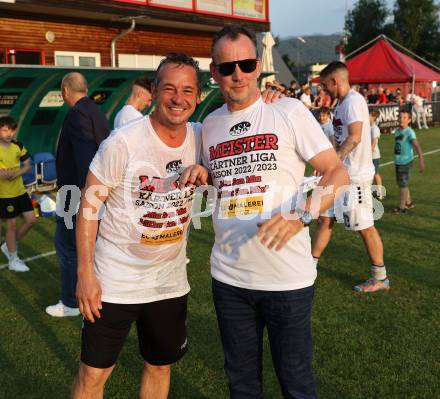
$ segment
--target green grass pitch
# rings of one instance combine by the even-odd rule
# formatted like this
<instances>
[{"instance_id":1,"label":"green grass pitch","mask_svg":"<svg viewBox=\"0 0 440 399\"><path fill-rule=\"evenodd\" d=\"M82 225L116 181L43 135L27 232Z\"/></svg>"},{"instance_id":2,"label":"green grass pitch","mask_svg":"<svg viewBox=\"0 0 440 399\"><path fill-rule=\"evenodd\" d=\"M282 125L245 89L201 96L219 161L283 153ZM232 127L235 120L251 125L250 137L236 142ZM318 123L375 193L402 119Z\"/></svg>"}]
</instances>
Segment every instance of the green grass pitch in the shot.
<instances>
[{"instance_id":1,"label":"green grass pitch","mask_svg":"<svg viewBox=\"0 0 440 399\"><path fill-rule=\"evenodd\" d=\"M389 293L357 294L351 291L351 285L368 277L369 263L359 235L345 231L341 225L336 226L333 239L319 265L313 316L314 350L314 367L320 399L378 398L415 399L440 397L440 263L438 259L440 236L440 151L426 156L426 173L420 176L415 160L410 183L416 207L407 215L394 215L391 210L398 204L398 190L395 183L393 165L383 166L381 172L388 194L384 202L385 215L376 223L385 246L385 259L392 285ZM44 308L59 300L59 274L56 256L51 256L28 262L31 272L19 274L3 269L0 273L0 398L10 399L21 398L67 398L78 366L81 322L80 318L55 319L45 314ZM192 230L188 248L189 258L188 273L192 289L189 302L189 353L173 368L170 398L227 398L227 389L223 369L223 360L210 289L209 259L213 238L211 219L202 219L202 230ZM136 335L133 328L106 390L106 398L136 398L142 362L138 354ZM20 246L21 257L25 258L53 250L54 220L41 219ZM264 375L265 397L271 399L281 398L276 377L272 368L267 340L264 355ZM440 149L440 129L418 132L418 138L424 152ZM393 136L383 136L380 141L383 163L392 160Z\"/></svg>"}]
</instances>

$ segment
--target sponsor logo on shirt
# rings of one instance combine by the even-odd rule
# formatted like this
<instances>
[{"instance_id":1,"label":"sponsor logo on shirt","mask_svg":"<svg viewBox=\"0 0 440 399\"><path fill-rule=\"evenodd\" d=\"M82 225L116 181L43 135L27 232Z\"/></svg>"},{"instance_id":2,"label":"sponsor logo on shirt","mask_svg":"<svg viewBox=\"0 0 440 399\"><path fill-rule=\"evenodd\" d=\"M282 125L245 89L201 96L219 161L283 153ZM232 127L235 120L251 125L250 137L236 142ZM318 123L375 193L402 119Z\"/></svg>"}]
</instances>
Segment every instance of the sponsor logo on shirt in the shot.
<instances>
[{"instance_id":1,"label":"sponsor logo on shirt","mask_svg":"<svg viewBox=\"0 0 440 399\"><path fill-rule=\"evenodd\" d=\"M170 162L166 165L166 169L167 173L177 172L178 173L182 165L182 160L175 160Z\"/></svg>"},{"instance_id":2,"label":"sponsor logo on shirt","mask_svg":"<svg viewBox=\"0 0 440 399\"><path fill-rule=\"evenodd\" d=\"M230 218L243 215L257 214L261 214L264 210L264 198L262 194L257 196L253 196L228 200L221 203L220 208L222 217L226 218Z\"/></svg>"},{"instance_id":3,"label":"sponsor logo on shirt","mask_svg":"<svg viewBox=\"0 0 440 399\"><path fill-rule=\"evenodd\" d=\"M250 129L251 125L251 123L244 121L235 125L230 129L229 134L232 136L239 136L245 134Z\"/></svg>"},{"instance_id":4,"label":"sponsor logo on shirt","mask_svg":"<svg viewBox=\"0 0 440 399\"><path fill-rule=\"evenodd\" d=\"M147 230L142 234L140 242L142 244L151 246L167 244L175 243L183 239L184 235L184 231L182 227L174 227L176 228L165 230Z\"/></svg>"}]
</instances>

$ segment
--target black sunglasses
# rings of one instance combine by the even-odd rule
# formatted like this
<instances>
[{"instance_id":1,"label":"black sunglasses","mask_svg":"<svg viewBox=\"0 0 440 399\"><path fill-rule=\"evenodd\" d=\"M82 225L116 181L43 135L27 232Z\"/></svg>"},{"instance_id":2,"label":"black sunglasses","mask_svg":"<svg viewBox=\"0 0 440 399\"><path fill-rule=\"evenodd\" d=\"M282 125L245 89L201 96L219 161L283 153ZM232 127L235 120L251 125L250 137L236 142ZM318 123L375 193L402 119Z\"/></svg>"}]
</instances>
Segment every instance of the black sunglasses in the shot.
<instances>
[{"instance_id":1,"label":"black sunglasses","mask_svg":"<svg viewBox=\"0 0 440 399\"><path fill-rule=\"evenodd\" d=\"M255 71L257 65L258 59L244 59L246 60L234 61L226 62L215 65L216 68L222 76L228 76L232 75L235 71L237 65L239 66L241 71L245 73L251 73Z\"/></svg>"}]
</instances>

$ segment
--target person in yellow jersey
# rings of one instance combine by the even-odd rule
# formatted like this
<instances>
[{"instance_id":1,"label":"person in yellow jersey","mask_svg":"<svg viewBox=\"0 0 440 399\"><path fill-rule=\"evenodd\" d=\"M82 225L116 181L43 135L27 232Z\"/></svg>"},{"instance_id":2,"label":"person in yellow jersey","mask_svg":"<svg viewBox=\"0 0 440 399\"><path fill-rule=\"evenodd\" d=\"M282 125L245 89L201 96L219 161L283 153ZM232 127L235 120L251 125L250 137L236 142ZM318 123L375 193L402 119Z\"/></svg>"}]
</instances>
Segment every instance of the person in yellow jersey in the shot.
<instances>
[{"instance_id":1,"label":"person in yellow jersey","mask_svg":"<svg viewBox=\"0 0 440 399\"><path fill-rule=\"evenodd\" d=\"M0 247L1 251L4 253L8 260L10 270L18 272L25 272L30 270L18 256L17 251L17 242L22 239L25 235L36 222L36 218L33 209L31 201L26 191L23 183L22 176L30 170L30 157L28 152L23 145L15 140L17 124L13 118L9 116L0 116L0 218L6 220L6 240ZM24 218L24 223L17 227L17 218L21 213Z\"/></svg>"}]
</instances>

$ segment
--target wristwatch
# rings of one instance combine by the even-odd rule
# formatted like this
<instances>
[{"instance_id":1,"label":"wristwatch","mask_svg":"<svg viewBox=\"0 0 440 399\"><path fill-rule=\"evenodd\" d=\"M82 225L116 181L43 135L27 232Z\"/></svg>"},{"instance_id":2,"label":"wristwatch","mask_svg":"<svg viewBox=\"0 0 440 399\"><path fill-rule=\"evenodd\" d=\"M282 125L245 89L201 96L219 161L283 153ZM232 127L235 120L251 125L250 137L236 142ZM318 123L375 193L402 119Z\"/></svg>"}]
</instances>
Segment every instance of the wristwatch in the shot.
<instances>
[{"instance_id":1,"label":"wristwatch","mask_svg":"<svg viewBox=\"0 0 440 399\"><path fill-rule=\"evenodd\" d=\"M303 223L304 227L305 227L309 226L312 222L313 221L313 217L311 213L307 211L297 211L297 212L299 216L299 220Z\"/></svg>"}]
</instances>

